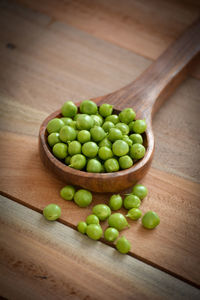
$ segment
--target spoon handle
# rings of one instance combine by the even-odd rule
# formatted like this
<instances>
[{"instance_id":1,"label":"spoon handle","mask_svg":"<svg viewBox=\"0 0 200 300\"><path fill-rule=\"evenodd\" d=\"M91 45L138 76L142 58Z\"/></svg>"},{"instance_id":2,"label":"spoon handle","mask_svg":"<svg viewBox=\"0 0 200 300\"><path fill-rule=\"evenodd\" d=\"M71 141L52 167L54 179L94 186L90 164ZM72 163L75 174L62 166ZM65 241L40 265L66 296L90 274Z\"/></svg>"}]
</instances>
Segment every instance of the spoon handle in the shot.
<instances>
[{"instance_id":1,"label":"spoon handle","mask_svg":"<svg viewBox=\"0 0 200 300\"><path fill-rule=\"evenodd\" d=\"M200 19L191 26L170 46L166 50L156 61L151 64L149 68L134 81L121 89L103 97L100 102L107 102L112 104L120 110L126 107L132 107L137 113L137 117L141 118L145 118L150 122L154 114L164 101L185 78L188 72L188 64L197 56L200 51Z\"/></svg>"}]
</instances>

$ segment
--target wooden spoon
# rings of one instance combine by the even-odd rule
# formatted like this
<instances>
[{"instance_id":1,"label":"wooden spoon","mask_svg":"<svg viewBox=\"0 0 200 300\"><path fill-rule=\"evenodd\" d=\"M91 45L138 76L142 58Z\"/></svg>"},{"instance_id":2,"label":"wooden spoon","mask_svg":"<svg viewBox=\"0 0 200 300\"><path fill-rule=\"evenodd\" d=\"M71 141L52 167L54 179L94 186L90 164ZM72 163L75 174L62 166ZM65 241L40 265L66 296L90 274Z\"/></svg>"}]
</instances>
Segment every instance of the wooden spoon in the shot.
<instances>
[{"instance_id":1,"label":"wooden spoon","mask_svg":"<svg viewBox=\"0 0 200 300\"><path fill-rule=\"evenodd\" d=\"M109 103L115 106L114 113L118 113L123 109L127 107L132 107L136 113L137 119L146 119L147 125L147 129L144 135L144 144L146 148L146 152L145 156L130 168L122 171L111 173L90 173L70 168L53 156L47 142L47 134L46 127L50 119L57 117L61 117L61 111L59 110L53 113L45 119L41 126L39 134L39 150L41 159L48 168L55 173L55 175L64 181L65 183L77 185L95 192L117 192L125 189L131 186L140 180L147 172L151 163L154 151L154 135L152 129L152 119L155 113L164 101L185 78L188 72L188 67L191 61L199 54L200 48L200 20L188 28L186 32L179 38L138 78L123 88L107 95L93 99L99 106L103 103Z\"/></svg>"}]
</instances>

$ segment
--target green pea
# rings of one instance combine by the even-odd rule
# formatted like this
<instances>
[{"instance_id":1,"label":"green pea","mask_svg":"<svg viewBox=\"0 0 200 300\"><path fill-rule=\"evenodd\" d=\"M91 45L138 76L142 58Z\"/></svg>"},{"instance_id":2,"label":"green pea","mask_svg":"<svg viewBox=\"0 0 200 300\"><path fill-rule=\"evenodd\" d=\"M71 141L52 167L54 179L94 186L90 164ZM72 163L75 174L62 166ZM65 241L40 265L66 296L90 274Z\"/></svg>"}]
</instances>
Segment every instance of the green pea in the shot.
<instances>
[{"instance_id":1,"label":"green pea","mask_svg":"<svg viewBox=\"0 0 200 300\"><path fill-rule=\"evenodd\" d=\"M133 132L133 127L134 121L132 121L128 124L129 128L129 131L132 132Z\"/></svg>"},{"instance_id":2,"label":"green pea","mask_svg":"<svg viewBox=\"0 0 200 300\"><path fill-rule=\"evenodd\" d=\"M145 213L142 219L142 224L145 228L149 229L153 229L154 228L158 225L159 225L160 221L160 219L158 215L155 212L151 211L147 211L149 212Z\"/></svg>"},{"instance_id":3,"label":"green pea","mask_svg":"<svg viewBox=\"0 0 200 300\"><path fill-rule=\"evenodd\" d=\"M143 144L143 139L141 135L139 134L132 134L128 137L132 140L133 144L138 143L139 144Z\"/></svg>"},{"instance_id":4,"label":"green pea","mask_svg":"<svg viewBox=\"0 0 200 300\"><path fill-rule=\"evenodd\" d=\"M92 210L93 214L95 214L99 219L99 220L103 221L107 219L111 214L111 212L110 207L104 204L98 204L94 206Z\"/></svg>"},{"instance_id":5,"label":"green pea","mask_svg":"<svg viewBox=\"0 0 200 300\"><path fill-rule=\"evenodd\" d=\"M105 103L101 105L99 109L99 112L102 117L107 117L111 115L113 110L113 106L109 104L108 104Z\"/></svg>"},{"instance_id":6,"label":"green pea","mask_svg":"<svg viewBox=\"0 0 200 300\"><path fill-rule=\"evenodd\" d=\"M82 170L85 167L86 163L86 159L84 155L80 154L77 154L71 157L69 168L70 167L71 167L78 170Z\"/></svg>"},{"instance_id":7,"label":"green pea","mask_svg":"<svg viewBox=\"0 0 200 300\"><path fill-rule=\"evenodd\" d=\"M75 104L71 101L68 101L64 103L61 109L61 112L64 117L73 117L75 116L77 112L77 108Z\"/></svg>"},{"instance_id":8,"label":"green pea","mask_svg":"<svg viewBox=\"0 0 200 300\"><path fill-rule=\"evenodd\" d=\"M116 128L111 128L108 135L108 139L112 142L116 141L117 140L121 140L122 138L122 134L121 130L120 130Z\"/></svg>"},{"instance_id":9,"label":"green pea","mask_svg":"<svg viewBox=\"0 0 200 300\"><path fill-rule=\"evenodd\" d=\"M87 164L87 167L86 168L87 172L98 173L100 173L102 168L102 166L100 162L96 159L90 159Z\"/></svg>"},{"instance_id":10,"label":"green pea","mask_svg":"<svg viewBox=\"0 0 200 300\"><path fill-rule=\"evenodd\" d=\"M103 165L101 165L101 173L105 173L105 169Z\"/></svg>"},{"instance_id":11,"label":"green pea","mask_svg":"<svg viewBox=\"0 0 200 300\"><path fill-rule=\"evenodd\" d=\"M61 119L65 124L66 125L71 126L72 125L74 121L73 122L72 118L66 117L62 117Z\"/></svg>"},{"instance_id":12,"label":"green pea","mask_svg":"<svg viewBox=\"0 0 200 300\"><path fill-rule=\"evenodd\" d=\"M131 244L130 243L125 237L122 237L118 239L116 245L117 250L121 253L124 254L128 253L129 252L131 248Z\"/></svg>"},{"instance_id":13,"label":"green pea","mask_svg":"<svg viewBox=\"0 0 200 300\"><path fill-rule=\"evenodd\" d=\"M108 116L107 116L105 120L107 122L108 121L114 123L112 124L117 124L119 122L119 118L118 115L113 115L115 114Z\"/></svg>"},{"instance_id":14,"label":"green pea","mask_svg":"<svg viewBox=\"0 0 200 300\"><path fill-rule=\"evenodd\" d=\"M113 154L111 149L107 147L100 147L98 152L98 156L101 158L99 159L106 160L113 157Z\"/></svg>"},{"instance_id":15,"label":"green pea","mask_svg":"<svg viewBox=\"0 0 200 300\"><path fill-rule=\"evenodd\" d=\"M120 231L127 227L131 227L130 226L127 221L125 217L120 213L115 213L111 215L110 216L108 219L108 223L110 227L113 227Z\"/></svg>"},{"instance_id":16,"label":"green pea","mask_svg":"<svg viewBox=\"0 0 200 300\"><path fill-rule=\"evenodd\" d=\"M76 121L77 121L78 117L86 114L77 113L74 117L73 120Z\"/></svg>"},{"instance_id":17,"label":"green pea","mask_svg":"<svg viewBox=\"0 0 200 300\"><path fill-rule=\"evenodd\" d=\"M71 157L72 156L67 156L65 159L65 163L66 165L70 165Z\"/></svg>"},{"instance_id":18,"label":"green pea","mask_svg":"<svg viewBox=\"0 0 200 300\"><path fill-rule=\"evenodd\" d=\"M148 190L145 186L140 184L136 184L133 188L132 190L132 194L136 195L137 196L142 200L143 199L147 196L148 192Z\"/></svg>"},{"instance_id":19,"label":"green pea","mask_svg":"<svg viewBox=\"0 0 200 300\"><path fill-rule=\"evenodd\" d=\"M53 151L54 156L55 156L60 159L64 159L67 155L67 145L63 143L56 143L53 147L52 151Z\"/></svg>"},{"instance_id":20,"label":"green pea","mask_svg":"<svg viewBox=\"0 0 200 300\"><path fill-rule=\"evenodd\" d=\"M57 220L61 215L61 209L58 205L54 204L50 204L48 205L44 208L43 213L44 216L47 220L52 221Z\"/></svg>"},{"instance_id":21,"label":"green pea","mask_svg":"<svg viewBox=\"0 0 200 300\"><path fill-rule=\"evenodd\" d=\"M118 123L115 125L117 129L121 130L121 131L123 135L127 135L129 132L129 126L127 124L119 122L120 123Z\"/></svg>"},{"instance_id":22,"label":"green pea","mask_svg":"<svg viewBox=\"0 0 200 300\"><path fill-rule=\"evenodd\" d=\"M111 159L107 159L104 164L104 165L106 172L111 173L111 172L115 172L119 170L119 164L117 160L113 158L109 158Z\"/></svg>"},{"instance_id":23,"label":"green pea","mask_svg":"<svg viewBox=\"0 0 200 300\"><path fill-rule=\"evenodd\" d=\"M99 126L101 126L103 122L103 118L99 115L91 115L92 120L93 118L94 124L94 125Z\"/></svg>"},{"instance_id":24,"label":"green pea","mask_svg":"<svg viewBox=\"0 0 200 300\"><path fill-rule=\"evenodd\" d=\"M82 149L82 153L86 156L90 158L94 158L97 155L98 151L99 148L95 142L88 142L84 144L83 143Z\"/></svg>"},{"instance_id":25,"label":"green pea","mask_svg":"<svg viewBox=\"0 0 200 300\"><path fill-rule=\"evenodd\" d=\"M69 143L68 148L68 153L72 156L76 154L80 154L81 152L81 146L80 142L76 141L73 141Z\"/></svg>"},{"instance_id":26,"label":"green pea","mask_svg":"<svg viewBox=\"0 0 200 300\"><path fill-rule=\"evenodd\" d=\"M118 156L122 156L126 155L129 151L129 147L127 143L125 141L121 140L118 140L114 142L112 146L112 150L114 154L114 155Z\"/></svg>"},{"instance_id":27,"label":"green pea","mask_svg":"<svg viewBox=\"0 0 200 300\"><path fill-rule=\"evenodd\" d=\"M76 121L72 121L72 123L68 126L70 126L75 129L77 130L77 128Z\"/></svg>"},{"instance_id":28,"label":"green pea","mask_svg":"<svg viewBox=\"0 0 200 300\"><path fill-rule=\"evenodd\" d=\"M99 220L97 216L93 214L92 214L88 216L87 215L86 221L87 225L94 224L99 224Z\"/></svg>"},{"instance_id":29,"label":"green pea","mask_svg":"<svg viewBox=\"0 0 200 300\"><path fill-rule=\"evenodd\" d=\"M100 142L101 140L105 138L106 134L102 127L98 126L93 126L95 127L91 128L90 132L91 134L92 140L96 142Z\"/></svg>"},{"instance_id":30,"label":"green pea","mask_svg":"<svg viewBox=\"0 0 200 300\"><path fill-rule=\"evenodd\" d=\"M65 200L71 201L71 199L72 201L75 193L75 187L71 185L66 185L68 186L63 187L60 192L60 196Z\"/></svg>"},{"instance_id":31,"label":"green pea","mask_svg":"<svg viewBox=\"0 0 200 300\"><path fill-rule=\"evenodd\" d=\"M102 237L103 231L100 225L95 224L91 224L87 226L86 232L87 236L94 240L98 240Z\"/></svg>"},{"instance_id":32,"label":"green pea","mask_svg":"<svg viewBox=\"0 0 200 300\"><path fill-rule=\"evenodd\" d=\"M85 115L81 115L77 118L76 123L78 129L81 130L89 130L93 127L94 123L94 120L90 117L92 116L87 115L83 114Z\"/></svg>"},{"instance_id":33,"label":"green pea","mask_svg":"<svg viewBox=\"0 0 200 300\"><path fill-rule=\"evenodd\" d=\"M130 156L134 159L140 159L144 157L146 151L144 146L138 143L133 144L130 148Z\"/></svg>"},{"instance_id":34,"label":"green pea","mask_svg":"<svg viewBox=\"0 0 200 300\"><path fill-rule=\"evenodd\" d=\"M119 117L120 121L123 123L129 124L130 122L134 120L136 115L132 108L125 108L124 110L120 112Z\"/></svg>"},{"instance_id":35,"label":"green pea","mask_svg":"<svg viewBox=\"0 0 200 300\"><path fill-rule=\"evenodd\" d=\"M76 204L80 207L86 207L90 205L92 201L92 195L90 191L82 189L81 189L77 191L74 196L74 200Z\"/></svg>"},{"instance_id":36,"label":"green pea","mask_svg":"<svg viewBox=\"0 0 200 300\"><path fill-rule=\"evenodd\" d=\"M97 114L96 113L98 109L96 103L90 100L86 100L82 101L80 105L80 109L81 113L91 115Z\"/></svg>"},{"instance_id":37,"label":"green pea","mask_svg":"<svg viewBox=\"0 0 200 300\"><path fill-rule=\"evenodd\" d=\"M144 132L145 132L145 131L147 127L146 121L144 120L136 120L133 125L133 131L136 133L140 134Z\"/></svg>"},{"instance_id":38,"label":"green pea","mask_svg":"<svg viewBox=\"0 0 200 300\"><path fill-rule=\"evenodd\" d=\"M112 144L110 140L109 142L109 140L106 136L98 145L100 146L98 147L105 147L112 148Z\"/></svg>"},{"instance_id":39,"label":"green pea","mask_svg":"<svg viewBox=\"0 0 200 300\"><path fill-rule=\"evenodd\" d=\"M129 210L127 215L125 216L128 217L133 220L138 220L142 215L142 213L140 209L136 208L133 208Z\"/></svg>"},{"instance_id":40,"label":"green pea","mask_svg":"<svg viewBox=\"0 0 200 300\"><path fill-rule=\"evenodd\" d=\"M85 234L87 229L87 225L86 222L80 221L77 226L78 231L83 234Z\"/></svg>"},{"instance_id":41,"label":"green pea","mask_svg":"<svg viewBox=\"0 0 200 300\"><path fill-rule=\"evenodd\" d=\"M122 140L124 141L130 146L134 143L132 141L127 135L123 135Z\"/></svg>"},{"instance_id":42,"label":"green pea","mask_svg":"<svg viewBox=\"0 0 200 300\"><path fill-rule=\"evenodd\" d=\"M106 123L105 121L102 127L103 128L105 132L109 132L112 127L113 129L115 125L111 122L110 121L106 121Z\"/></svg>"},{"instance_id":43,"label":"green pea","mask_svg":"<svg viewBox=\"0 0 200 300\"><path fill-rule=\"evenodd\" d=\"M109 206L111 209L112 210L117 210L121 208L122 206L123 200L122 202L122 197L118 194L116 195L112 195L109 200Z\"/></svg>"},{"instance_id":44,"label":"green pea","mask_svg":"<svg viewBox=\"0 0 200 300\"><path fill-rule=\"evenodd\" d=\"M57 143L61 142L60 138L59 137L59 133L55 132L54 132L49 135L48 136L48 143L50 147L52 147Z\"/></svg>"},{"instance_id":45,"label":"green pea","mask_svg":"<svg viewBox=\"0 0 200 300\"><path fill-rule=\"evenodd\" d=\"M133 164L133 161L130 156L126 155L125 156L121 156L119 159L119 164L121 169L126 169L130 168Z\"/></svg>"},{"instance_id":46,"label":"green pea","mask_svg":"<svg viewBox=\"0 0 200 300\"><path fill-rule=\"evenodd\" d=\"M47 130L49 134L56 132L59 132L61 128L65 125L63 121L62 120L58 118L53 118L55 119L50 120L47 125Z\"/></svg>"},{"instance_id":47,"label":"green pea","mask_svg":"<svg viewBox=\"0 0 200 300\"><path fill-rule=\"evenodd\" d=\"M85 130L82 130L78 132L77 138L80 143L83 144L91 140L91 135L89 131Z\"/></svg>"},{"instance_id":48,"label":"green pea","mask_svg":"<svg viewBox=\"0 0 200 300\"><path fill-rule=\"evenodd\" d=\"M61 128L60 133L60 137L61 141L65 142L65 143L69 141L72 141L76 139L76 134L77 136L76 130L70 126L66 125L65 126Z\"/></svg>"},{"instance_id":49,"label":"green pea","mask_svg":"<svg viewBox=\"0 0 200 300\"><path fill-rule=\"evenodd\" d=\"M106 241L111 242L113 242L118 238L119 234L119 233L117 229L112 227L108 227L105 231L104 233L104 237Z\"/></svg>"},{"instance_id":50,"label":"green pea","mask_svg":"<svg viewBox=\"0 0 200 300\"><path fill-rule=\"evenodd\" d=\"M125 208L129 210L129 209L134 208L139 208L141 203L140 198L135 195L131 194L127 195L124 199L124 204L123 202L124 208Z\"/></svg>"}]
</instances>

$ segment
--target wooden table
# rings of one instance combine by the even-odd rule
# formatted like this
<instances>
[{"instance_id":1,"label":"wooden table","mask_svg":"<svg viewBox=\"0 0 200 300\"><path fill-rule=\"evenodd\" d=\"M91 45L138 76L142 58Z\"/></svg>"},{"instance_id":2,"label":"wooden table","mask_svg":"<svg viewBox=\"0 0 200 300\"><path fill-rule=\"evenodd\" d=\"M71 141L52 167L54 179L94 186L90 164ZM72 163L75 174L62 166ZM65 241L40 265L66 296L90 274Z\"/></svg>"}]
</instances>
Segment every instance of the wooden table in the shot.
<instances>
[{"instance_id":1,"label":"wooden table","mask_svg":"<svg viewBox=\"0 0 200 300\"><path fill-rule=\"evenodd\" d=\"M199 132L200 65L198 58L191 69L190 76L159 111L153 123L156 141L156 150L151 170L142 182L149 188L149 196L142 203L143 212L153 208L160 216L161 222L158 228L151 232L143 230L140 223L133 224L130 230L126 230L125 235L132 241L132 250L130 255L121 255L103 240L95 242L80 234L74 229L78 221L85 218L92 208L80 209L73 203L67 203L59 197L59 189L64 185L45 169L38 156L37 139L40 124L47 115L61 106L63 102L69 99L75 101L100 96L117 89L131 81L150 65L169 44L194 21L199 17L199 1L123 1L117 0L103 1L57 1L53 0L35 1L28 0L8 1L0 1L0 63L1 67L0 80L1 129L0 162L1 166L0 181L1 198L0 205L0 296L9 299L167 299L199 299L200 294L197 288L200 282L199 239L199 179L200 154ZM59 222L49 223L40 215L44 206L53 202L58 203L62 209L62 215ZM108 201L108 195L94 195L93 204Z\"/></svg>"}]
</instances>

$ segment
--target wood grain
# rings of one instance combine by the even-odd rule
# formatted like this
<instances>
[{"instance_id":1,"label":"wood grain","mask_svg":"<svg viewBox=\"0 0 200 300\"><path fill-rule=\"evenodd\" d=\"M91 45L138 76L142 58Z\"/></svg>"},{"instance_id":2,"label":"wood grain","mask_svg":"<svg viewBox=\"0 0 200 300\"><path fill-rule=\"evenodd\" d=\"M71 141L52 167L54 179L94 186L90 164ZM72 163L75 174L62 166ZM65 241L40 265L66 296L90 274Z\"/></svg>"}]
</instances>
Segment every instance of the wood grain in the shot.
<instances>
[{"instance_id":1,"label":"wood grain","mask_svg":"<svg viewBox=\"0 0 200 300\"><path fill-rule=\"evenodd\" d=\"M57 222L51 223L47 221L39 214L31 210L9 200L4 197L0 197L0 240L1 244L0 253L0 294L4 297L11 299L59 299L102 299L102 290L104 299L184 299L198 299L200 294L198 290L165 273L143 263L127 255L126 256L119 254L116 250L101 243L93 241L73 230Z\"/></svg>"},{"instance_id":2,"label":"wood grain","mask_svg":"<svg viewBox=\"0 0 200 300\"><path fill-rule=\"evenodd\" d=\"M200 16L200 6L199 1L177 1L157 0L151 1L151 5L148 0L138 1L134 1L124 0L126 1L114 0L108 1L104 0L86 1L81 0L77 2L71 1L43 0L44 1L18 0L16 1L25 5L38 11L46 14L52 18L52 22L59 21L64 22L89 33L94 36L113 43L127 49L146 57L154 60L190 25ZM200 77L200 63L191 71L194 76Z\"/></svg>"},{"instance_id":3,"label":"wood grain","mask_svg":"<svg viewBox=\"0 0 200 300\"><path fill-rule=\"evenodd\" d=\"M1 120L0 125L2 130L1 145L1 190L21 202L39 211L48 203L56 201L61 205L63 213L62 222L73 225L88 214L88 210L80 210L72 203L63 202L59 197L59 190L63 184L46 170L40 162L37 147L37 136L41 122L50 113L59 108L66 99L79 100L105 94L123 86L136 77L149 65L150 61L125 49L94 37L80 30L59 22L52 23L49 17L14 4L9 1L0 1L0 50L1 70L0 74ZM161 109L155 118L153 126L157 143L152 169L144 181L149 189L150 194L143 204L143 209L154 209L160 214L162 222L156 231L151 232L141 231L140 225L132 227L135 233L129 232L133 241L133 248L134 254L149 262L167 270L195 283L199 283L198 259L199 237L199 187L194 182L200 180L199 169L200 162L199 151L199 105L200 81L189 78L176 92ZM160 14L155 14L151 19L156 23ZM107 198L101 199L95 195L95 202L106 201ZM17 277L9 273L13 281ZM178 10L172 9L173 15Z\"/></svg>"},{"instance_id":4,"label":"wood grain","mask_svg":"<svg viewBox=\"0 0 200 300\"><path fill-rule=\"evenodd\" d=\"M199 248L200 244L199 237L199 213L200 209L199 198L199 185L172 175L151 168L148 174L142 182L149 188L149 197L142 202L142 211L154 210L160 215L161 223L157 229L152 231L148 231L142 228L140 222L129 222L132 224L131 229L124 231L125 235L129 238L132 244L132 254L150 263L168 271L196 284L199 284ZM85 209L78 208L74 203L62 200L59 195L59 191L63 184L44 167L40 160L37 145L37 138L9 133L6 134L2 133L0 137L2 142L1 151L1 163L0 190L9 195L16 200L34 209L41 211L49 203L58 203L62 210L62 214L61 221L65 224L75 227L80 220L84 220L87 215L91 213L91 208L94 204L101 203L107 203L109 199L109 195L94 194L94 199L92 205ZM103 223L104 229L107 223Z\"/></svg>"}]
</instances>

